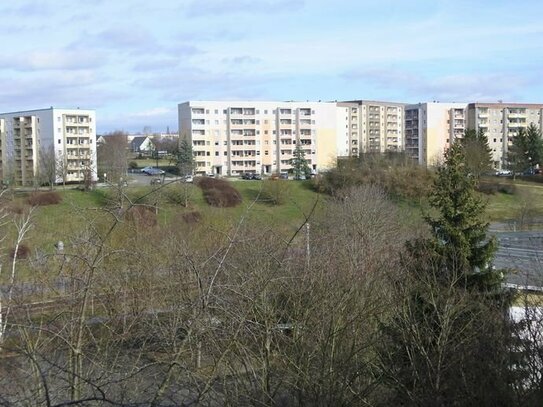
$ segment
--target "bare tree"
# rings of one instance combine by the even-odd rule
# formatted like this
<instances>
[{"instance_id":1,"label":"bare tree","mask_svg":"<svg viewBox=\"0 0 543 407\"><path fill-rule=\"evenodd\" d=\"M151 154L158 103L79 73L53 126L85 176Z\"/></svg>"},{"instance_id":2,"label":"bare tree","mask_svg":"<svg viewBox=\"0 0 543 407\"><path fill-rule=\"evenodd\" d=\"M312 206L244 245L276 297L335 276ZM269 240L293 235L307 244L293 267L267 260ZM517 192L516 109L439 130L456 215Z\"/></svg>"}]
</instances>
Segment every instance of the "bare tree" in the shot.
<instances>
[{"instance_id":1,"label":"bare tree","mask_svg":"<svg viewBox=\"0 0 543 407\"><path fill-rule=\"evenodd\" d=\"M97 153L98 175L101 177L105 177L104 181L116 184L120 182L127 176L128 168L128 148L127 133L120 131L116 131L112 133L104 135L105 142L97 147Z\"/></svg>"}]
</instances>

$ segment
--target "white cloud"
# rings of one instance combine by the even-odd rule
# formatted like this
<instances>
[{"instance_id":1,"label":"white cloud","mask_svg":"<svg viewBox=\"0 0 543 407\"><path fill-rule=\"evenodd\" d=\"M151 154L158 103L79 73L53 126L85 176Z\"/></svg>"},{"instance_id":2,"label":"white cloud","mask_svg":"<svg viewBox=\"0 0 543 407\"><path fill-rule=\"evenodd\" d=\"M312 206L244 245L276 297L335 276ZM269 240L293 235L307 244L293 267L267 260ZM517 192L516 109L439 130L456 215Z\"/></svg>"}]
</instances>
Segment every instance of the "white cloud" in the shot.
<instances>
[{"instance_id":1,"label":"white cloud","mask_svg":"<svg viewBox=\"0 0 543 407\"><path fill-rule=\"evenodd\" d=\"M163 116L167 115L171 115L172 112L176 112L176 110L171 108L163 107L157 107L146 110L137 112L130 114L131 117L138 118L151 118Z\"/></svg>"}]
</instances>

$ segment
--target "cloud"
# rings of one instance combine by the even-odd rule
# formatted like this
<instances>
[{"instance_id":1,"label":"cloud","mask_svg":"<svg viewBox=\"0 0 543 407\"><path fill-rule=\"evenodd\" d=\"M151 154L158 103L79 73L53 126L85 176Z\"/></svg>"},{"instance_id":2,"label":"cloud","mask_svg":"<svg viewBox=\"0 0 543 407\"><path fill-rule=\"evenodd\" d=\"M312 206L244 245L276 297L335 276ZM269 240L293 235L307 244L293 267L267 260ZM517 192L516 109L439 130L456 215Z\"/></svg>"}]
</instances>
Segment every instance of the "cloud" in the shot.
<instances>
[{"instance_id":1,"label":"cloud","mask_svg":"<svg viewBox=\"0 0 543 407\"><path fill-rule=\"evenodd\" d=\"M432 77L415 73L407 70L385 69L368 69L359 71L350 71L344 74L343 78L348 81L361 82L388 91L402 92L408 97L416 97L420 100L436 100L452 102L475 101L494 101L499 99L510 100L518 99L521 92L529 85L535 83L535 77L529 73L520 74L516 73L465 73L443 74Z\"/></svg>"},{"instance_id":2,"label":"cloud","mask_svg":"<svg viewBox=\"0 0 543 407\"><path fill-rule=\"evenodd\" d=\"M107 58L104 54L90 50L56 50L52 51L39 51L27 52L16 55L8 55L0 56L0 69L11 69L19 71L56 70L78 70L95 68L105 63Z\"/></svg>"},{"instance_id":3,"label":"cloud","mask_svg":"<svg viewBox=\"0 0 543 407\"><path fill-rule=\"evenodd\" d=\"M60 72L52 71L47 74L29 74L22 78L15 78L11 76L0 76L0 87L2 91L0 98L0 111L12 111L51 106L76 107L76 106L94 108L117 101L127 96L121 92L102 84L100 79L91 71L66 71Z\"/></svg>"},{"instance_id":4,"label":"cloud","mask_svg":"<svg viewBox=\"0 0 543 407\"><path fill-rule=\"evenodd\" d=\"M262 59L260 58L247 55L241 55L243 56L239 56L228 58L223 58L221 62L234 65L253 65L262 62Z\"/></svg>"},{"instance_id":5,"label":"cloud","mask_svg":"<svg viewBox=\"0 0 543 407\"><path fill-rule=\"evenodd\" d=\"M171 108L163 107L156 107L154 108L149 109L142 111L136 112L129 114L130 117L135 118L152 118L170 115L176 112L176 110Z\"/></svg>"},{"instance_id":6,"label":"cloud","mask_svg":"<svg viewBox=\"0 0 543 407\"><path fill-rule=\"evenodd\" d=\"M194 0L188 5L187 14L190 17L221 16L232 14L263 14L270 13L291 12L303 8L305 4L305 0L235 0L208 0L204 1L200 0Z\"/></svg>"},{"instance_id":7,"label":"cloud","mask_svg":"<svg viewBox=\"0 0 543 407\"><path fill-rule=\"evenodd\" d=\"M152 34L142 27L136 26L130 27L116 27L106 29L93 34L84 31L79 38L68 46L69 49L77 49L81 48L94 49L113 50L117 52L124 52L132 54L145 53L155 53L163 51L163 48Z\"/></svg>"}]
</instances>

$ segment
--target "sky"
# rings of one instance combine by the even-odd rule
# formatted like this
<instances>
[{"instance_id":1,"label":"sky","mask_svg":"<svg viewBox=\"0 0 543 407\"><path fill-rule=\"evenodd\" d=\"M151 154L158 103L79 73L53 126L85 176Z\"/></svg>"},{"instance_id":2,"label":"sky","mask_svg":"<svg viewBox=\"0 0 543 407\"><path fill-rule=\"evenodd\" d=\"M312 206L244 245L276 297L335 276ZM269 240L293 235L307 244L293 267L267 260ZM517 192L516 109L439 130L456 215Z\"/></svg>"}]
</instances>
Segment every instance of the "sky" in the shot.
<instances>
[{"instance_id":1,"label":"sky","mask_svg":"<svg viewBox=\"0 0 543 407\"><path fill-rule=\"evenodd\" d=\"M304 100L319 101L365 99L415 103L427 101L458 102L493 101L543 103L543 0L459 0L171 0L2 0L0 4L2 51L0 55L0 112L53 107L96 109L98 134L119 130L141 132L146 127L154 132L177 131L177 105L188 100Z\"/></svg>"}]
</instances>

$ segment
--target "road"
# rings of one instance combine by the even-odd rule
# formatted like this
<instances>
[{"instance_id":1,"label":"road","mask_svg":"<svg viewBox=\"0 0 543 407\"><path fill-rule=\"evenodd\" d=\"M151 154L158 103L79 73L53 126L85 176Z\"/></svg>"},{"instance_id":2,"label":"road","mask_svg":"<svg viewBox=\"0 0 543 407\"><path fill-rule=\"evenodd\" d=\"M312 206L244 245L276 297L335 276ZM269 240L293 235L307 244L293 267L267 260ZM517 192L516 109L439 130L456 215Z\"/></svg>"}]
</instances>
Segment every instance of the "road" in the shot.
<instances>
[{"instance_id":1,"label":"road","mask_svg":"<svg viewBox=\"0 0 543 407\"><path fill-rule=\"evenodd\" d=\"M515 270L508 275L507 282L515 285L543 287L543 232L502 232L493 234L498 238L499 246L495 259L494 264L497 268L506 268Z\"/></svg>"}]
</instances>

